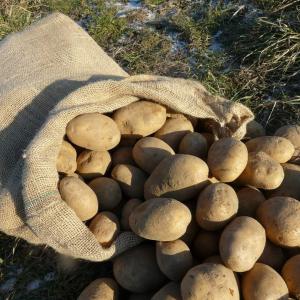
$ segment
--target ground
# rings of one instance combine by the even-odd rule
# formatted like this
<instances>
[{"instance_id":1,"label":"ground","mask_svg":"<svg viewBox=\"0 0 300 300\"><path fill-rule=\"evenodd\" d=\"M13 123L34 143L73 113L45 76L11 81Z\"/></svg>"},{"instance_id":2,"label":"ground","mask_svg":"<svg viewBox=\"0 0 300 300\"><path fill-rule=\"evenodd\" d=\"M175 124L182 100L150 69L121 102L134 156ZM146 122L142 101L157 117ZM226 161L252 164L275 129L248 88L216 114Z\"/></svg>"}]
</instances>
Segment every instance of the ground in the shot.
<instances>
[{"instance_id":1,"label":"ground","mask_svg":"<svg viewBox=\"0 0 300 300\"><path fill-rule=\"evenodd\" d=\"M68 15L77 22L130 74L146 73L188 78L199 80L213 93L221 95L234 101L239 101L251 107L259 120L270 134L280 125L299 123L300 109L300 0L219 0L171 0L167 1L157 0L106 1L96 0L0 0L0 40L10 33L21 30L28 25L53 11L60 11ZM84 262L73 262L59 256L47 247L33 247L23 241L0 234L0 299L56 299L75 299L86 284L96 277L110 274L110 263L100 264Z\"/></svg>"}]
</instances>

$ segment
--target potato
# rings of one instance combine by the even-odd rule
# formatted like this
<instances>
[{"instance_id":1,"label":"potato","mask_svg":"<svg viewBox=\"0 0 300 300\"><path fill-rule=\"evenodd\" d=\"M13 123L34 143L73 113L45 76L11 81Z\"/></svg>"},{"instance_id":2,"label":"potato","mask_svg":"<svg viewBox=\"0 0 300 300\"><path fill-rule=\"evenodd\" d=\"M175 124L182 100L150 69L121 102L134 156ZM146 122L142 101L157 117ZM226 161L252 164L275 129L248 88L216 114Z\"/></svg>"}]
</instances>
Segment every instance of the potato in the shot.
<instances>
[{"instance_id":1,"label":"potato","mask_svg":"<svg viewBox=\"0 0 300 300\"><path fill-rule=\"evenodd\" d=\"M283 267L282 272L282 276L286 283L289 291L291 295L295 296L298 300L300 297L300 255L296 255L287 260Z\"/></svg>"},{"instance_id":2,"label":"potato","mask_svg":"<svg viewBox=\"0 0 300 300\"><path fill-rule=\"evenodd\" d=\"M109 247L113 242L115 240L119 233L120 229L119 221L116 215L110 212L105 211L98 214L93 218L89 226L90 231L96 236L96 238L100 244L104 247Z\"/></svg>"},{"instance_id":3,"label":"potato","mask_svg":"<svg viewBox=\"0 0 300 300\"><path fill-rule=\"evenodd\" d=\"M133 232L137 234L137 235L146 239L160 241L172 241L181 237L186 231L188 225L191 221L191 214L189 209L185 205L178 201L170 198L154 198L146 201L136 207L130 215L129 220L129 225Z\"/></svg>"},{"instance_id":4,"label":"potato","mask_svg":"<svg viewBox=\"0 0 300 300\"><path fill-rule=\"evenodd\" d=\"M117 124L110 118L106 116L99 113L88 113L77 116L73 119L67 124L66 131L67 136L70 141L76 145L90 150L99 151L104 151L109 150L115 147L120 141L121 136Z\"/></svg>"},{"instance_id":5,"label":"potato","mask_svg":"<svg viewBox=\"0 0 300 300\"><path fill-rule=\"evenodd\" d=\"M219 299L226 300L240 300L238 286L233 272L222 264L206 263L198 265L188 271L184 277L181 283L181 294L183 300L202 300L206 299L219 300Z\"/></svg>"},{"instance_id":6,"label":"potato","mask_svg":"<svg viewBox=\"0 0 300 300\"><path fill-rule=\"evenodd\" d=\"M193 243L193 253L197 258L202 259L218 254L219 250L219 242L220 234L217 232L206 231L204 230L200 230L195 239Z\"/></svg>"},{"instance_id":7,"label":"potato","mask_svg":"<svg viewBox=\"0 0 300 300\"><path fill-rule=\"evenodd\" d=\"M207 150L208 150L206 138L199 133L197 132L192 132L185 135L180 142L179 147L179 153L193 155L202 158L206 158L207 154Z\"/></svg>"},{"instance_id":8,"label":"potato","mask_svg":"<svg viewBox=\"0 0 300 300\"><path fill-rule=\"evenodd\" d=\"M108 151L96 151L84 150L86 151L81 152L77 159L77 171L83 178L88 179L92 179L101 176L105 175L105 174L111 163L111 159L110 155Z\"/></svg>"},{"instance_id":9,"label":"potato","mask_svg":"<svg viewBox=\"0 0 300 300\"><path fill-rule=\"evenodd\" d=\"M238 182L243 185L250 185L254 187L263 189L270 190L274 189L280 186L284 178L284 174L282 166L277 162L270 157L270 156L263 152L259 152L257 153L249 153L249 157L248 162L246 167L238 179Z\"/></svg>"},{"instance_id":10,"label":"potato","mask_svg":"<svg viewBox=\"0 0 300 300\"><path fill-rule=\"evenodd\" d=\"M117 300L119 297L119 289L117 284L114 279L110 278L100 278L91 282L82 292L77 299L78 300Z\"/></svg>"},{"instance_id":11,"label":"potato","mask_svg":"<svg viewBox=\"0 0 300 300\"><path fill-rule=\"evenodd\" d=\"M270 156L271 158L280 163L284 163L288 161L292 158L295 148L291 142L287 139L281 137L269 136L261 136L263 137L258 137L250 140L246 142L246 146L249 152L264 152Z\"/></svg>"},{"instance_id":12,"label":"potato","mask_svg":"<svg viewBox=\"0 0 300 300\"><path fill-rule=\"evenodd\" d=\"M169 197L174 198L180 201L186 201L193 198L198 195L199 191L208 184L208 167L204 161L194 156L183 154L176 154L162 160L152 173L145 183L144 190L144 197L147 199L158 197Z\"/></svg>"},{"instance_id":13,"label":"potato","mask_svg":"<svg viewBox=\"0 0 300 300\"><path fill-rule=\"evenodd\" d=\"M112 154L111 156L112 160L112 165L113 167L117 165L118 164L124 164L135 165L135 162L132 156L132 147L124 146L125 147L120 147L115 150Z\"/></svg>"},{"instance_id":14,"label":"potato","mask_svg":"<svg viewBox=\"0 0 300 300\"><path fill-rule=\"evenodd\" d=\"M113 115L113 118L120 130L122 137L129 138L135 138L144 137L152 134L158 130L162 127L166 120L166 109L162 105L155 103L147 101L139 101L130 104L117 110Z\"/></svg>"},{"instance_id":15,"label":"potato","mask_svg":"<svg viewBox=\"0 0 300 300\"><path fill-rule=\"evenodd\" d=\"M114 167L111 173L111 177L117 181L120 185L122 190L127 197L132 198L143 198L144 190L144 185L147 178L147 175L140 169L134 166L125 164L119 164Z\"/></svg>"},{"instance_id":16,"label":"potato","mask_svg":"<svg viewBox=\"0 0 300 300\"><path fill-rule=\"evenodd\" d=\"M137 293L144 293L159 289L164 283L165 279L158 266L156 260L155 251L155 247L151 244L143 244L136 247L130 249L120 255L114 259L113 264L113 270L114 276L117 282L124 288L132 292Z\"/></svg>"},{"instance_id":17,"label":"potato","mask_svg":"<svg viewBox=\"0 0 300 300\"><path fill-rule=\"evenodd\" d=\"M263 252L266 241L266 236L264 228L253 218L245 216L241 216L235 218L231 223L226 226L221 235L219 245L220 256L225 265L235 272L244 272L249 270L252 268Z\"/></svg>"},{"instance_id":18,"label":"potato","mask_svg":"<svg viewBox=\"0 0 300 300\"><path fill-rule=\"evenodd\" d=\"M179 239L180 240L176 240L168 242L156 242L156 256L158 265L160 269L170 280L177 281L181 280L185 274L193 265L193 258L189 248L183 241Z\"/></svg>"},{"instance_id":19,"label":"potato","mask_svg":"<svg viewBox=\"0 0 300 300\"><path fill-rule=\"evenodd\" d=\"M123 230L130 230L129 221L129 217L132 212L136 207L142 203L142 201L138 199L134 198L129 200L124 204L124 205L122 209L121 218L121 223L120 221Z\"/></svg>"},{"instance_id":20,"label":"potato","mask_svg":"<svg viewBox=\"0 0 300 300\"><path fill-rule=\"evenodd\" d=\"M172 282L170 282L164 286L156 293L154 295L151 299L152 300L182 300L181 295L180 289L180 285L178 283Z\"/></svg>"},{"instance_id":21,"label":"potato","mask_svg":"<svg viewBox=\"0 0 300 300\"><path fill-rule=\"evenodd\" d=\"M248 138L252 138L251 139L262 136L265 136L266 134L265 130L261 124L254 120L253 120L248 123L246 129L247 129L246 136L244 137Z\"/></svg>"},{"instance_id":22,"label":"potato","mask_svg":"<svg viewBox=\"0 0 300 300\"><path fill-rule=\"evenodd\" d=\"M175 154L172 148L167 144L163 141L157 138L153 137L146 137L139 140L135 145L133 149L132 153L134 160L138 166L146 172L151 173L160 162L165 158Z\"/></svg>"},{"instance_id":23,"label":"potato","mask_svg":"<svg viewBox=\"0 0 300 300\"><path fill-rule=\"evenodd\" d=\"M238 210L238 199L234 189L230 186L224 183L215 183L207 186L200 194L197 201L196 216L197 222L201 228L208 230L217 230L223 228L236 214Z\"/></svg>"},{"instance_id":24,"label":"potato","mask_svg":"<svg viewBox=\"0 0 300 300\"><path fill-rule=\"evenodd\" d=\"M288 299L288 290L286 285L284 281L280 275L273 269L269 266L261 263L256 263L254 267L249 271L243 275L242 282L242 293L245 300L263 300L274 299L283 300Z\"/></svg>"},{"instance_id":25,"label":"potato","mask_svg":"<svg viewBox=\"0 0 300 300\"><path fill-rule=\"evenodd\" d=\"M238 211L237 215L241 216L245 216L254 217L256 213L256 211L259 205L264 201L265 201L265 198L262 192L257 189L253 187L244 187L237 192L238 200L239 204L238 205Z\"/></svg>"},{"instance_id":26,"label":"potato","mask_svg":"<svg viewBox=\"0 0 300 300\"><path fill-rule=\"evenodd\" d=\"M245 168L247 164L248 154L246 146L241 142L233 138L223 138L213 143L208 152L207 164L212 175L219 180L223 182L231 182L238 178Z\"/></svg>"},{"instance_id":27,"label":"potato","mask_svg":"<svg viewBox=\"0 0 300 300\"><path fill-rule=\"evenodd\" d=\"M257 211L257 218L261 224L265 227L267 236L269 240L278 245L285 247L300 247L300 202L293 198L287 197L272 197L262 203L259 207Z\"/></svg>"},{"instance_id":28,"label":"potato","mask_svg":"<svg viewBox=\"0 0 300 300\"><path fill-rule=\"evenodd\" d=\"M154 136L162 140L167 143L170 147L172 147L174 151L177 151L180 142L185 135L190 132L194 132L194 129L191 122L188 119L184 118L168 118L162 128L157 131Z\"/></svg>"},{"instance_id":29,"label":"potato","mask_svg":"<svg viewBox=\"0 0 300 300\"><path fill-rule=\"evenodd\" d=\"M77 154L75 148L69 143L65 141L62 141L62 143L56 162L56 167L58 172L66 174L71 174L75 172L77 167L76 160Z\"/></svg>"},{"instance_id":30,"label":"potato","mask_svg":"<svg viewBox=\"0 0 300 300\"><path fill-rule=\"evenodd\" d=\"M96 195L90 187L78 178L69 176L63 178L59 183L59 189L61 197L76 214L80 219L80 220L85 221L90 219L95 216L98 210L98 201Z\"/></svg>"}]
</instances>

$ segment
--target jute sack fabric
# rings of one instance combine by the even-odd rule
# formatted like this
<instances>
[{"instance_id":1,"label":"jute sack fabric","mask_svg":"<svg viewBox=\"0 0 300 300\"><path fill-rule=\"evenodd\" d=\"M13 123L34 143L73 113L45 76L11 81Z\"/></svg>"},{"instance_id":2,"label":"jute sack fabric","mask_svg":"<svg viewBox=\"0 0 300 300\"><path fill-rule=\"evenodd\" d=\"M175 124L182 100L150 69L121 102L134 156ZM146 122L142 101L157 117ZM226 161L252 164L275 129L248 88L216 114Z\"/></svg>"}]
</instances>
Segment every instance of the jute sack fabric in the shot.
<instances>
[{"instance_id":1,"label":"jute sack fabric","mask_svg":"<svg viewBox=\"0 0 300 300\"><path fill-rule=\"evenodd\" d=\"M165 77L144 75L130 76L115 63L93 40L88 34L69 18L63 14L55 13L34 24L21 33L12 34L0 43L0 205L0 229L7 234L22 238L34 244L46 244L62 254L93 261L101 261L106 260L140 243L141 239L132 233L128 232L122 233L114 244L108 248L102 248L93 235L61 198L57 186L59 178L56 169L56 159L68 122L77 115L90 112L110 112L140 99L149 99L167 106L172 109L195 117L210 119L215 134L220 137L231 136L241 139L245 133L246 124L254 118L252 112L243 105L210 95L200 83L195 81Z\"/></svg>"}]
</instances>

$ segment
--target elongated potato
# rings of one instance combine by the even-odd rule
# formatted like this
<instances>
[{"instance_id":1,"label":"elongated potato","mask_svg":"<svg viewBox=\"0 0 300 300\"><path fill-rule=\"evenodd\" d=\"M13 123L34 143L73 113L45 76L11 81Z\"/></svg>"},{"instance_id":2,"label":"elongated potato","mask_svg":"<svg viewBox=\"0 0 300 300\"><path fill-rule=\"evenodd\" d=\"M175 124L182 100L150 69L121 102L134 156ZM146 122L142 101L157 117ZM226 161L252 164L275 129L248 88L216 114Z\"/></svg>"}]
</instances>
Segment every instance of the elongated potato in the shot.
<instances>
[{"instance_id":1,"label":"elongated potato","mask_svg":"<svg viewBox=\"0 0 300 300\"><path fill-rule=\"evenodd\" d=\"M223 138L213 143L208 152L207 164L213 176L222 182L231 182L238 178L245 168L247 164L248 154L246 146L241 142L233 138Z\"/></svg>"},{"instance_id":2,"label":"elongated potato","mask_svg":"<svg viewBox=\"0 0 300 300\"><path fill-rule=\"evenodd\" d=\"M180 287L179 283L171 282L170 282L164 286L156 293L155 293L151 299L152 300L182 300L181 296Z\"/></svg>"},{"instance_id":3,"label":"elongated potato","mask_svg":"<svg viewBox=\"0 0 300 300\"><path fill-rule=\"evenodd\" d=\"M225 265L235 272L244 272L249 270L252 268L263 252L266 241L266 236L264 228L253 218L245 216L241 216L234 219L231 223L226 226L221 235L219 246L220 255Z\"/></svg>"},{"instance_id":4,"label":"elongated potato","mask_svg":"<svg viewBox=\"0 0 300 300\"><path fill-rule=\"evenodd\" d=\"M135 162L132 156L132 147L125 146L123 147L118 147L112 154L112 165L113 167L117 165L118 164L124 164L135 165Z\"/></svg>"},{"instance_id":5,"label":"elongated potato","mask_svg":"<svg viewBox=\"0 0 300 300\"><path fill-rule=\"evenodd\" d=\"M185 135L180 142L179 147L179 151L177 152L184 154L188 154L193 155L199 157L203 159L206 158L208 149L206 138L201 134L197 132L192 132Z\"/></svg>"},{"instance_id":6,"label":"elongated potato","mask_svg":"<svg viewBox=\"0 0 300 300\"><path fill-rule=\"evenodd\" d=\"M75 172L77 167L76 160L77 154L75 148L69 143L65 141L63 141L57 158L56 165L57 171L61 173L67 174L71 174Z\"/></svg>"},{"instance_id":7,"label":"elongated potato","mask_svg":"<svg viewBox=\"0 0 300 300\"><path fill-rule=\"evenodd\" d=\"M172 241L178 239L185 233L188 225L191 221L191 214L189 209L185 205L178 201L170 198L155 198L145 201L134 209L129 218L129 224L132 231L141 237L152 240L161 241Z\"/></svg>"},{"instance_id":8,"label":"elongated potato","mask_svg":"<svg viewBox=\"0 0 300 300\"><path fill-rule=\"evenodd\" d=\"M76 117L69 122L66 128L66 133L70 141L76 145L90 150L101 151L109 150L117 146L120 141L121 135L116 123L110 118L106 116L99 113L86 113L88 114L83 114Z\"/></svg>"},{"instance_id":9,"label":"elongated potato","mask_svg":"<svg viewBox=\"0 0 300 300\"><path fill-rule=\"evenodd\" d=\"M300 298L300 255L296 255L287 260L283 267L282 272L283 279L284 279L288 287L290 294L294 296L298 299Z\"/></svg>"},{"instance_id":10,"label":"elongated potato","mask_svg":"<svg viewBox=\"0 0 300 300\"><path fill-rule=\"evenodd\" d=\"M165 158L175 154L172 148L168 144L161 140L157 138L153 137L146 137L141 139L137 142L133 148L132 154L135 162L142 169L147 173L151 173L160 162Z\"/></svg>"},{"instance_id":11,"label":"elongated potato","mask_svg":"<svg viewBox=\"0 0 300 300\"><path fill-rule=\"evenodd\" d=\"M197 258L201 259L201 260L209 257L215 255L217 255L219 251L219 242L220 236L219 232L214 232L210 231L200 230L195 239L193 243L193 253Z\"/></svg>"},{"instance_id":12,"label":"elongated potato","mask_svg":"<svg viewBox=\"0 0 300 300\"><path fill-rule=\"evenodd\" d=\"M256 263L254 267L249 271L244 274L242 280L242 293L245 300L258 300L273 299L288 300L288 289L284 281L280 275L273 269L269 266L261 263Z\"/></svg>"},{"instance_id":13,"label":"elongated potato","mask_svg":"<svg viewBox=\"0 0 300 300\"><path fill-rule=\"evenodd\" d=\"M287 197L273 197L263 202L259 207L257 211L257 217L259 221L264 227L266 230L267 237L274 243L281 246L286 247L300 247L300 202L293 198Z\"/></svg>"},{"instance_id":14,"label":"elongated potato","mask_svg":"<svg viewBox=\"0 0 300 300\"><path fill-rule=\"evenodd\" d=\"M147 199L158 197L168 197L176 199L180 201L185 201L191 199L196 196L202 188L208 184L208 167L204 161L194 156L183 154L177 154L166 158L159 163L145 183L144 190L144 197Z\"/></svg>"},{"instance_id":15,"label":"elongated potato","mask_svg":"<svg viewBox=\"0 0 300 300\"><path fill-rule=\"evenodd\" d=\"M121 216L121 220L120 222L123 230L130 230L129 221L129 217L133 210L142 203L142 201L138 199L134 198L129 200L123 205Z\"/></svg>"},{"instance_id":16,"label":"elongated potato","mask_svg":"<svg viewBox=\"0 0 300 300\"><path fill-rule=\"evenodd\" d=\"M251 120L247 125L246 139L247 138L251 138L251 139L262 136L265 136L266 133L265 130L261 124L254 120Z\"/></svg>"},{"instance_id":17,"label":"elongated potato","mask_svg":"<svg viewBox=\"0 0 300 300\"><path fill-rule=\"evenodd\" d=\"M181 293L183 300L221 299L224 300L240 300L238 285L235 277L232 271L221 264L207 263L202 264L198 265L188 271L184 277L181 283Z\"/></svg>"}]
</instances>

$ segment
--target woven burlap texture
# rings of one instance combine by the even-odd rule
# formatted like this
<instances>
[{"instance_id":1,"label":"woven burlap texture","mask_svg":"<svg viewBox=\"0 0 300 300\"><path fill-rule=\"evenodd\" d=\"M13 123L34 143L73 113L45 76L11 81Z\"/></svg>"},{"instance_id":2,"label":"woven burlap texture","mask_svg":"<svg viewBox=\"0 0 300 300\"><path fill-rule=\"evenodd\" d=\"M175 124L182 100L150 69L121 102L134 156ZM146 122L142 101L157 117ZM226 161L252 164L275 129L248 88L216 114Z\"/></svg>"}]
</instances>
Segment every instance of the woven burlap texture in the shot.
<instances>
[{"instance_id":1,"label":"woven burlap texture","mask_svg":"<svg viewBox=\"0 0 300 300\"><path fill-rule=\"evenodd\" d=\"M105 249L101 247L93 235L61 198L57 188L59 178L56 169L56 158L65 132L66 124L77 115L90 112L110 112L140 99L148 99L165 105L172 109L195 117L210 119L215 133L218 137L231 136L241 139L245 133L246 124L254 118L252 112L243 105L210 95L200 83L195 81L150 75L142 75L130 76L115 63L82 28L65 15L58 13L54 13L31 26L21 33L11 34L0 43L0 143L0 229L7 234L19 237L36 244L46 244L62 254L93 261L101 261L106 260L138 244L142 240L131 232L122 233L111 247Z\"/></svg>"}]
</instances>

